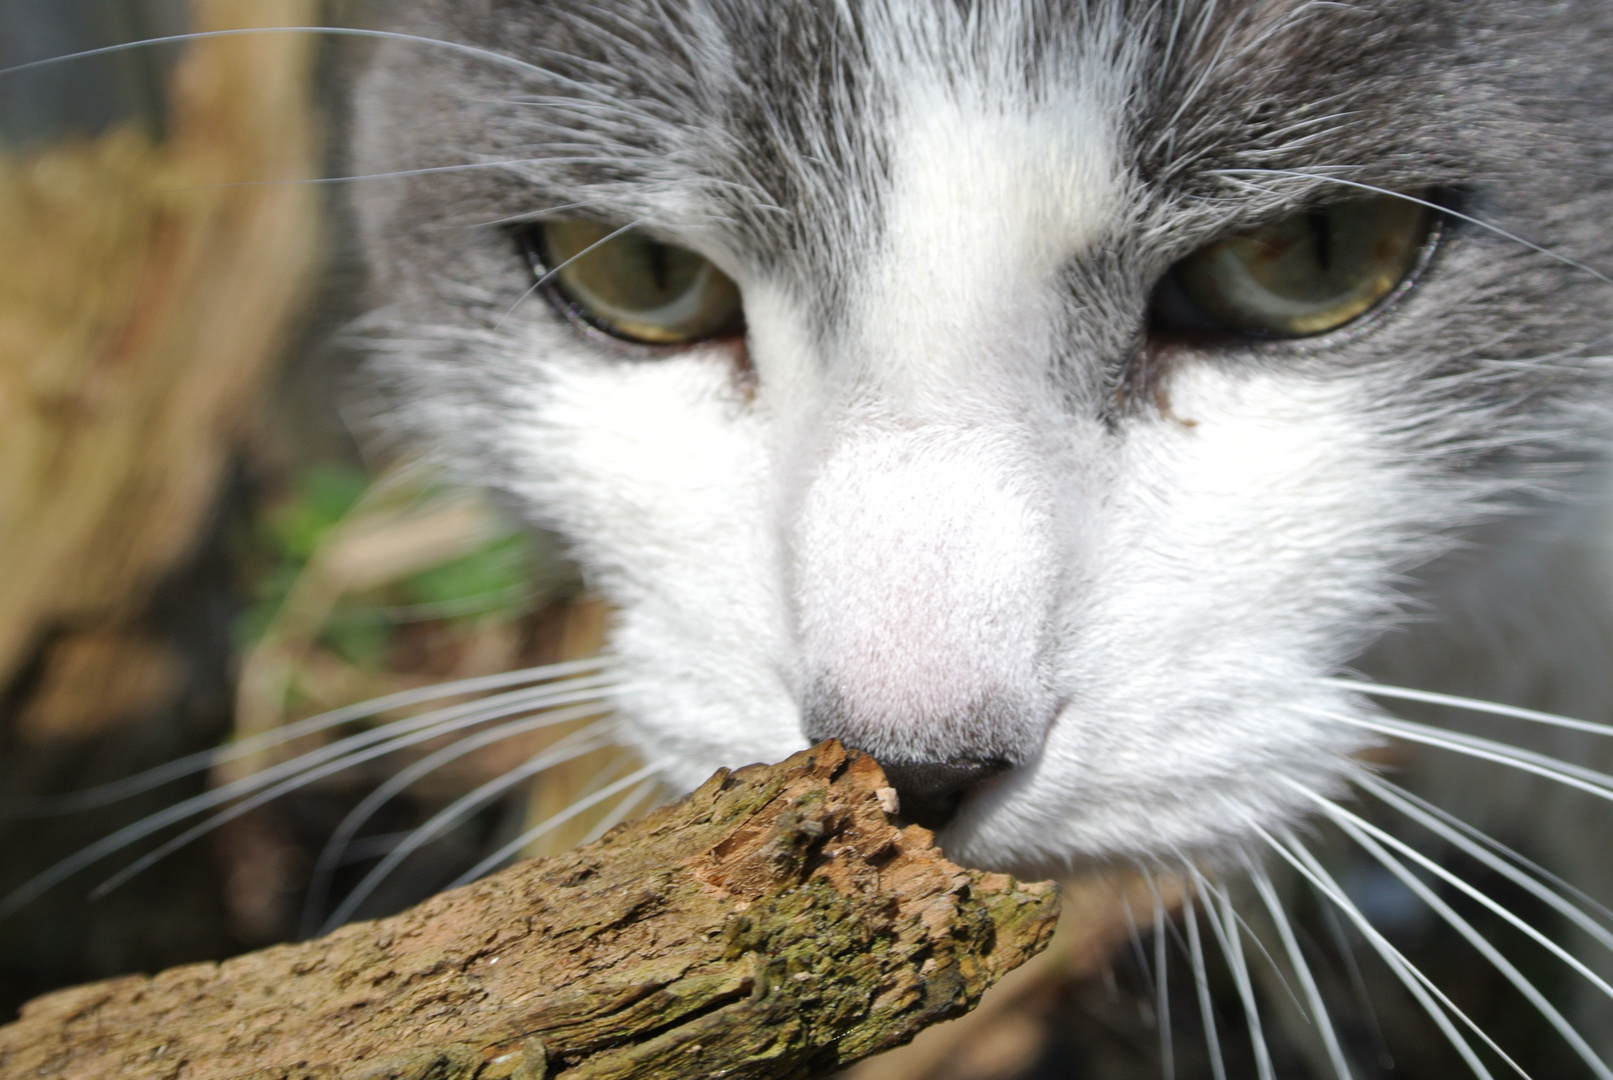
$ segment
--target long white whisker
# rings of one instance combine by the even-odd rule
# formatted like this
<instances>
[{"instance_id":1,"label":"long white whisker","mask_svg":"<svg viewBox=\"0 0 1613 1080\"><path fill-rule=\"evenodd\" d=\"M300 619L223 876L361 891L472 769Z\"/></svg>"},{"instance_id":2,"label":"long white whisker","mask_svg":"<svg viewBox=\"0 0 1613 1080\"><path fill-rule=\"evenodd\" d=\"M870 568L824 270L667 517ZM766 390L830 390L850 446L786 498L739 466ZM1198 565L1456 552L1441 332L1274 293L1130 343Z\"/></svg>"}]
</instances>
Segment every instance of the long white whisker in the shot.
<instances>
[{"instance_id":1,"label":"long white whisker","mask_svg":"<svg viewBox=\"0 0 1613 1080\"><path fill-rule=\"evenodd\" d=\"M1143 978L1148 982L1149 996L1153 996L1155 981L1148 956L1142 944L1140 931L1129 901L1122 895L1121 908L1126 924L1133 957Z\"/></svg>"},{"instance_id":2,"label":"long white whisker","mask_svg":"<svg viewBox=\"0 0 1613 1080\"><path fill-rule=\"evenodd\" d=\"M1297 783L1290 781L1289 786L1312 799L1323 813L1410 888L1468 941L1521 992L1603 1080L1613 1080L1613 1072L1601 1061L1580 1034L1526 977L1475 929L1406 866L1382 847L1384 843L1493 912L1557 957L1612 999L1613 987L1550 938L1464 880L1370 822Z\"/></svg>"},{"instance_id":3,"label":"long white whisker","mask_svg":"<svg viewBox=\"0 0 1613 1080\"><path fill-rule=\"evenodd\" d=\"M502 316L494 328L496 333L524 302L552 281L554 277L577 260L586 256L608 242L636 228L650 220L650 216L645 215L617 229L579 251L554 267L548 267Z\"/></svg>"},{"instance_id":4,"label":"long white whisker","mask_svg":"<svg viewBox=\"0 0 1613 1080\"><path fill-rule=\"evenodd\" d=\"M1168 921L1163 898L1153 875L1148 873L1145 877L1152 899L1154 927L1154 966L1157 973L1156 997L1163 1080L1174 1080L1175 1075L1173 1042L1168 987L1167 925Z\"/></svg>"},{"instance_id":5,"label":"long white whisker","mask_svg":"<svg viewBox=\"0 0 1613 1080\"><path fill-rule=\"evenodd\" d=\"M1248 870L1249 876L1272 918L1289 959L1309 1003L1313 1022L1317 1028L1338 1080L1352 1080L1352 1074L1316 982L1266 869L1251 860Z\"/></svg>"},{"instance_id":6,"label":"long white whisker","mask_svg":"<svg viewBox=\"0 0 1613 1080\"><path fill-rule=\"evenodd\" d=\"M1581 271L1603 283L1613 285L1613 278L1583 263L1479 219L1431 201L1374 185L1319 173L1281 169L1235 169L1215 170L1215 174L1228 177L1244 174L1293 177L1325 181L1404 200L1471 224L1502 238L1519 244L1562 264ZM1253 189L1267 191L1257 185L1245 184Z\"/></svg>"},{"instance_id":7,"label":"long white whisker","mask_svg":"<svg viewBox=\"0 0 1613 1080\"><path fill-rule=\"evenodd\" d=\"M557 165L620 164L622 158L596 154L586 155L560 155L544 157L470 162L373 173L330 176L275 178L230 181L206 184L188 185L159 189L164 195L191 192L304 185L327 186L348 183L404 179L427 176L511 168L530 165Z\"/></svg>"},{"instance_id":8,"label":"long white whisker","mask_svg":"<svg viewBox=\"0 0 1613 1080\"><path fill-rule=\"evenodd\" d=\"M164 843L100 883L91 893L92 898L99 898L191 842L254 809L326 776L351 768L355 765L444 734L444 728L415 732L403 738L336 759L318 768L307 770L275 786L220 811ZM498 717L478 717L463 724L487 722ZM550 724L570 722L571 718L568 714L564 719L550 720Z\"/></svg>"},{"instance_id":9,"label":"long white whisker","mask_svg":"<svg viewBox=\"0 0 1613 1080\"><path fill-rule=\"evenodd\" d=\"M1221 1050L1205 962L1203 945L1192 890L1188 889L1184 891L1184 921L1187 931L1190 954L1208 1054L1214 1080L1226 1080L1224 1057Z\"/></svg>"},{"instance_id":10,"label":"long white whisker","mask_svg":"<svg viewBox=\"0 0 1613 1080\"><path fill-rule=\"evenodd\" d=\"M1577 888L1440 808L1376 776L1364 774L1353 777L1353 783L1402 813L1465 853L1537 897L1591 936L1604 947L1613 952L1613 933L1567 897L1572 896L1604 916L1613 918L1613 913ZM1536 873L1556 888L1551 887L1527 873L1520 866Z\"/></svg>"},{"instance_id":11,"label":"long white whisker","mask_svg":"<svg viewBox=\"0 0 1613 1080\"><path fill-rule=\"evenodd\" d=\"M509 55L467 44L400 32L348 27L308 26L277 26L199 31L159 36L95 48L0 68L0 78L48 66L156 46L260 34L285 33L376 39L423 45L486 61L495 65L571 85L574 81L565 79L551 71Z\"/></svg>"},{"instance_id":12,"label":"long white whisker","mask_svg":"<svg viewBox=\"0 0 1613 1080\"><path fill-rule=\"evenodd\" d=\"M374 715L449 697L483 693L519 685L582 677L608 665L606 658L590 658L459 680L403 691L332 710L217 748L191 754L118 781L61 796L0 805L0 818L47 816L77 812L105 805L222 764Z\"/></svg>"},{"instance_id":13,"label":"long white whisker","mask_svg":"<svg viewBox=\"0 0 1613 1080\"><path fill-rule=\"evenodd\" d=\"M170 840L96 888L97 897L200 836L254 808L319 779L459 728L489 722L532 710L606 699L611 689L607 686L588 691L521 691L403 721L357 735L185 801L137 821L68 857L21 885L0 902L0 919L8 916L58 882L141 839L185 819L224 804L255 790L259 793L238 802ZM421 724L433 715L451 715L451 720ZM395 735L401 727L407 734Z\"/></svg>"},{"instance_id":14,"label":"long white whisker","mask_svg":"<svg viewBox=\"0 0 1613 1080\"><path fill-rule=\"evenodd\" d=\"M420 779L446 764L484 747L537 730L599 715L598 705L580 705L498 725L494 728L466 737L438 750L396 774L367 795L342 820L326 842L311 872L303 914L303 936L313 936L318 909L324 904L332 877L343 860L343 854L359 829L386 803Z\"/></svg>"},{"instance_id":15,"label":"long white whisker","mask_svg":"<svg viewBox=\"0 0 1613 1080\"><path fill-rule=\"evenodd\" d=\"M1290 835L1286 846L1257 824L1255 832L1355 925L1396 976L1423 1008L1479 1080L1495 1080L1467 1040L1452 1022L1451 1015L1457 1016L1520 1075L1528 1075L1507 1055L1434 984L1378 931L1370 923L1310 852Z\"/></svg>"},{"instance_id":16,"label":"long white whisker","mask_svg":"<svg viewBox=\"0 0 1613 1080\"><path fill-rule=\"evenodd\" d=\"M1337 721L1519 769L1589 793L1603 799L1613 801L1613 776L1552 757L1483 738L1448 731L1428 725L1397 719L1356 717L1339 714L1325 714Z\"/></svg>"},{"instance_id":17,"label":"long white whisker","mask_svg":"<svg viewBox=\"0 0 1613 1080\"><path fill-rule=\"evenodd\" d=\"M1279 964L1256 932L1231 904L1230 896L1224 888L1217 888L1206 880L1204 884L1211 894L1231 912L1231 916L1270 965L1283 989L1300 1013L1305 1015L1305 1007L1283 973Z\"/></svg>"},{"instance_id":18,"label":"long white whisker","mask_svg":"<svg viewBox=\"0 0 1613 1080\"><path fill-rule=\"evenodd\" d=\"M1375 827L1334 803L1320 808L1334 823L1399 879L1490 962L1540 1013L1602 1080L1613 1080L1613 1072L1602 1062L1580 1034L1527 978L1466 920L1403 863L1380 844L1378 838L1388 839L1399 850L1528 934L1601 988L1607 990L1607 984L1543 935L1468 884Z\"/></svg>"},{"instance_id":19,"label":"long white whisker","mask_svg":"<svg viewBox=\"0 0 1613 1080\"><path fill-rule=\"evenodd\" d=\"M1337 910L1332 904L1320 904L1321 915L1345 968L1360 1015L1366 1019L1372 1038L1376 1061L1383 1071L1395 1069L1395 1061L1388 1048L1377 1013L1376 1007L1368 990L1353 944L1349 941Z\"/></svg>"},{"instance_id":20,"label":"long white whisker","mask_svg":"<svg viewBox=\"0 0 1613 1080\"><path fill-rule=\"evenodd\" d=\"M320 934L327 933L346 922L360 906L403 860L430 840L457 824L506 791L528 778L563 763L612 745L604 735L614 727L614 721L602 721L567 736L552 747L505 774L481 785L457 799L417 828L374 867L344 899L322 925Z\"/></svg>"},{"instance_id":21,"label":"long white whisker","mask_svg":"<svg viewBox=\"0 0 1613 1080\"><path fill-rule=\"evenodd\" d=\"M616 778L624 767L633 764L636 756L630 751L623 751L592 775L576 792L575 798L579 799L591 795Z\"/></svg>"},{"instance_id":22,"label":"long white whisker","mask_svg":"<svg viewBox=\"0 0 1613 1080\"><path fill-rule=\"evenodd\" d=\"M630 792L578 842L580 846L593 843L630 816L635 809L661 786L661 779L653 776Z\"/></svg>"},{"instance_id":23,"label":"long white whisker","mask_svg":"<svg viewBox=\"0 0 1613 1080\"><path fill-rule=\"evenodd\" d=\"M527 845L581 813L606 800L628 787L654 776L670 763L670 759L660 759L578 801L523 833L458 877L449 887L457 887L473 881L494 869L517 854Z\"/></svg>"},{"instance_id":24,"label":"long white whisker","mask_svg":"<svg viewBox=\"0 0 1613 1080\"><path fill-rule=\"evenodd\" d=\"M1604 736L1613 737L1613 725L1590 722L1544 712L1459 696L1365 682L1361 680L1342 678L1325 678L1318 680L1324 684L1374 697L1384 697L1446 706L1493 715L1506 717Z\"/></svg>"},{"instance_id":25,"label":"long white whisker","mask_svg":"<svg viewBox=\"0 0 1613 1080\"><path fill-rule=\"evenodd\" d=\"M1223 894L1213 894L1207 883L1197 870L1190 867L1195 886L1204 903L1211 927L1227 960L1242 1002L1260 1080L1274 1080L1274 1074L1247 962L1241 943L1241 932L1228 898ZM1220 908L1219 916L1210 913L1217 902Z\"/></svg>"}]
</instances>

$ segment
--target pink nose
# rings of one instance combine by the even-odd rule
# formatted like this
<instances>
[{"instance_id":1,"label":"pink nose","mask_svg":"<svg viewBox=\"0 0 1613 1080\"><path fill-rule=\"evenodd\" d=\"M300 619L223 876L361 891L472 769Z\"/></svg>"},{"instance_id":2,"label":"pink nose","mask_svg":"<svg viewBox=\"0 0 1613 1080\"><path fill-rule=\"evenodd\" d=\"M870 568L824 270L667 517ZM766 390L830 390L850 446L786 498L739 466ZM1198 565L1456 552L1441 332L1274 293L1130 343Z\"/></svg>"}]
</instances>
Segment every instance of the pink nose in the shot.
<instances>
[{"instance_id":1,"label":"pink nose","mask_svg":"<svg viewBox=\"0 0 1613 1080\"><path fill-rule=\"evenodd\" d=\"M832 445L804 490L791 535L793 595L802 667L799 673L804 732L813 739L833 736L873 754L889 767L922 767L909 787L919 799L949 795L1035 756L1054 711L1048 659L1062 568L1050 498L1039 485L1045 472L1026 448L981 427L917 427L863 430Z\"/></svg>"}]
</instances>

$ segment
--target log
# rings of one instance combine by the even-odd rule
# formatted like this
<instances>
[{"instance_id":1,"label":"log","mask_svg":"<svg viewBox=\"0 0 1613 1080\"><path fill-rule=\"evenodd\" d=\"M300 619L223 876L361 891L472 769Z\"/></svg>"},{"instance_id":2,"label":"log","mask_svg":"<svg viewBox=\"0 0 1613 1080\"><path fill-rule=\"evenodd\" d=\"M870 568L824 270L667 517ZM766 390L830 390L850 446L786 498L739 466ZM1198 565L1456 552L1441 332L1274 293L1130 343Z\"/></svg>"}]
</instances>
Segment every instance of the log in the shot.
<instances>
[{"instance_id":1,"label":"log","mask_svg":"<svg viewBox=\"0 0 1613 1080\"><path fill-rule=\"evenodd\" d=\"M775 766L720 771L691 795L572 853L518 865L391 918L349 925L321 940L58 992L25 1005L21 1020L0 1030L0 1080L46 1077L213 1080L596 1080L717 1076L759 1080L818 1077L912 1038L922 1027L967 1012L990 984L1045 946L1056 920L1056 888L959 868L944 859L923 827L899 827L887 814L895 799L874 759L830 741Z\"/></svg>"}]
</instances>

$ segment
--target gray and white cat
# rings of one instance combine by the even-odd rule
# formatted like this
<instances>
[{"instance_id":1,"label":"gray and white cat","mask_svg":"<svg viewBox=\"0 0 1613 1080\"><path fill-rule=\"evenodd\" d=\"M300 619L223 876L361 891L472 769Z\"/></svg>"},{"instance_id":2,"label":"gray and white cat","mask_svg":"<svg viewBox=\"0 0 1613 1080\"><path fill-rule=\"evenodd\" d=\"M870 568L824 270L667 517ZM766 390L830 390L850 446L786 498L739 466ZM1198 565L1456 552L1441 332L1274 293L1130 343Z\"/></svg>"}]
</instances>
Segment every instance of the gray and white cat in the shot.
<instances>
[{"instance_id":1,"label":"gray and white cat","mask_svg":"<svg viewBox=\"0 0 1613 1080\"><path fill-rule=\"evenodd\" d=\"M466 476L504 490L533 522L559 532L618 613L608 665L631 741L674 787L834 736L881 759L912 815L963 863L1039 876L1110 862L1188 877L1200 903L1221 903L1215 874L1247 871L1297 974L1307 969L1264 865L1275 865L1339 907L1480 1077L1495 1060L1453 1002L1413 970L1307 846L1306 822L1324 819L1501 969L1590 1073L1613 1080L1600 1012L1613 937L1589 903L1361 764L1355 755L1392 736L1446 755L1416 773L1418 790L1608 894L1613 868L1585 838L1607 828L1585 797L1613 800L1613 779L1590 768L1613 731L1613 534L1607 509L1613 193L1613 7L1587 0L416 0L379 37L353 101L355 208L378 310L366 323L389 430L407 430ZM1546 947L1585 988L1569 1007L1552 1003L1450 903L1453 896L1544 940L1537 927L1397 838L1344 798L1353 789L1544 907L1572 936ZM1388 716L1372 702L1443 703L1414 686L1456 691L1489 725L1454 730ZM1353 1067L1324 1022L1327 1059L1341 1078ZM1293 991L1325 1020L1317 985L1305 974Z\"/></svg>"},{"instance_id":2,"label":"gray and white cat","mask_svg":"<svg viewBox=\"0 0 1613 1080\"><path fill-rule=\"evenodd\" d=\"M1613 289L1593 267L1612 265L1613 174L1604 127L1613 102L1613 12L1600 3L1023 0L1016 2L462 1L412 4L398 29L470 48L399 39L383 44L356 98L356 172L441 171L363 189L357 205L384 328L375 366L397 395L390 415L564 536L619 612L613 647L634 739L677 785L833 735L880 756L965 862L1039 875L1100 858L1179 859L1243 848L1302 819L1356 771L1349 755L1382 732L1377 712L1335 676L1395 619L1406 578L1503 499L1587 480L1541 467L1594 456L1607 421L1606 350ZM1508 571L1498 554L1441 577L1444 591L1470 599Z\"/></svg>"},{"instance_id":3,"label":"gray and white cat","mask_svg":"<svg viewBox=\"0 0 1613 1080\"><path fill-rule=\"evenodd\" d=\"M378 301L375 369L393 394L383 422L411 429L468 475L506 490L532 520L558 531L619 613L611 650L632 740L675 786L834 736L883 760L912 812L963 862L1038 876L1101 860L1181 867L1267 859L1338 892L1290 830L1320 812L1404 870L1414 862L1333 801L1355 780L1388 801L1400 798L1350 756L1388 734L1458 751L1467 770L1431 770L1425 787L1563 863L1584 862L1584 805L1557 812L1540 785L1562 778L1607 797L1608 778L1528 754L1580 754L1601 735L1512 716L1487 732L1528 751L1385 718L1345 671L1357 661L1398 680L1609 720L1610 596L1602 452L1608 423L1613 199L1613 8L1587 0L1152 0L458 0L411 4L358 87L354 172L412 176L359 188L358 219ZM1607 1052L1568 1038L1597 1076ZM1446 844L1477 843L1435 818Z\"/></svg>"}]
</instances>

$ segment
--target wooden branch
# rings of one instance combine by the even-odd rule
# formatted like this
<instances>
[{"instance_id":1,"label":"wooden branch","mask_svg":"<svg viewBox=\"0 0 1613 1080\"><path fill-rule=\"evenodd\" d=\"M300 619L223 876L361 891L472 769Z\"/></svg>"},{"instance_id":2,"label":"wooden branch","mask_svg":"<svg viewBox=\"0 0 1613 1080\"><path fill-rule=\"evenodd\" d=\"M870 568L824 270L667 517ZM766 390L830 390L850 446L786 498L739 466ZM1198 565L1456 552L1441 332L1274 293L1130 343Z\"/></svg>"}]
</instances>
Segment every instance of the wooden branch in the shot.
<instances>
[{"instance_id":1,"label":"wooden branch","mask_svg":"<svg viewBox=\"0 0 1613 1080\"><path fill-rule=\"evenodd\" d=\"M20 1021L0 1030L0 1080L46 1077L133 1080L602 1080L720 1076L751 1080L816 1077L909 1039L924 1026L968 1011L985 988L1047 944L1057 912L1055 888L961 869L943 859L922 827L896 828L884 812L895 797L874 760L830 741L775 766L720 772L686 799L567 855L528 862L384 920L350 925L322 940L49 994L25 1007Z\"/></svg>"}]
</instances>

